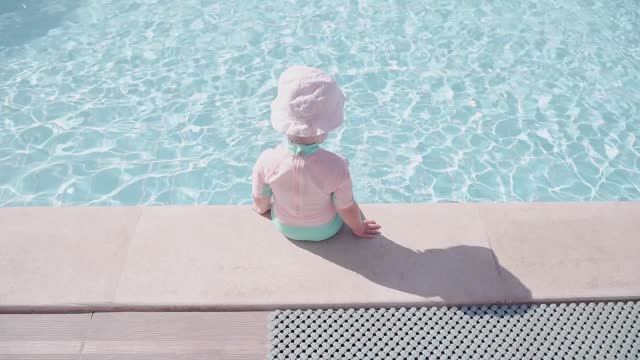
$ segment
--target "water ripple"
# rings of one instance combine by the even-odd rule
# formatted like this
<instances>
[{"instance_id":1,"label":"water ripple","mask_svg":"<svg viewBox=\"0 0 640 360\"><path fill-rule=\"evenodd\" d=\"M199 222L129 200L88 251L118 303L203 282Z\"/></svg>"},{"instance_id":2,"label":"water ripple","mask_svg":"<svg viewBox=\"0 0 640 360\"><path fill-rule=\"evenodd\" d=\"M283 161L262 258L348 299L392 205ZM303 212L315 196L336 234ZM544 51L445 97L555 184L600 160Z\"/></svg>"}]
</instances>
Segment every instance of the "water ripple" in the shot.
<instances>
[{"instance_id":1,"label":"water ripple","mask_svg":"<svg viewBox=\"0 0 640 360\"><path fill-rule=\"evenodd\" d=\"M249 202L251 165L261 150L280 141L267 122L278 75L289 65L302 63L326 69L337 77L348 98L345 125L328 140L327 147L349 157L358 199L364 202L551 201L640 200L640 7L634 0L505 1L301 1L126 0L49 1L47 6L25 0L0 9L0 206L42 205L241 204Z\"/></svg>"}]
</instances>

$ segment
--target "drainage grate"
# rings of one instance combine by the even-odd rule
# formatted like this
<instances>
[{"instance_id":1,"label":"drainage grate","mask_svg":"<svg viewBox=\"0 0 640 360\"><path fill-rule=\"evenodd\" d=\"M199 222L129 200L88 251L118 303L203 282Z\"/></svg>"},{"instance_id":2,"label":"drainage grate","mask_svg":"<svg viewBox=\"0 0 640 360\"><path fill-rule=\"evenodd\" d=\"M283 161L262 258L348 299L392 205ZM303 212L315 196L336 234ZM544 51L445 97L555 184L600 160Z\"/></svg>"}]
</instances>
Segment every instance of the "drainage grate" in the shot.
<instances>
[{"instance_id":1,"label":"drainage grate","mask_svg":"<svg viewBox=\"0 0 640 360\"><path fill-rule=\"evenodd\" d=\"M596 303L578 303L412 308L286 311L273 311L270 321L270 341L268 359L478 359L640 359L640 302L600 302Z\"/></svg>"}]
</instances>

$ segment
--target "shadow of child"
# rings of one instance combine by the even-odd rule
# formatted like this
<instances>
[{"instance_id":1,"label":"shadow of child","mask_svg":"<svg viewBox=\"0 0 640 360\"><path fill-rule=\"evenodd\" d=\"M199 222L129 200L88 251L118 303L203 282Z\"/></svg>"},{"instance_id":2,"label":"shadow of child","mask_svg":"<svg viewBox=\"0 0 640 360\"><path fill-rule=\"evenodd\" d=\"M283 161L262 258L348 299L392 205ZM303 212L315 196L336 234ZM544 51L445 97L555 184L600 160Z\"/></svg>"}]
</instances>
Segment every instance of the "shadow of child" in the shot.
<instances>
[{"instance_id":1,"label":"shadow of child","mask_svg":"<svg viewBox=\"0 0 640 360\"><path fill-rule=\"evenodd\" d=\"M512 274L498 263L491 249L485 247L464 245L438 249L415 250L408 248L381 235L374 239L366 240L355 238L347 229L343 229L339 234L328 240L319 242L290 241L296 246L352 271L379 285L427 298L438 297L448 304L468 303L468 299L487 298L487 292L509 289L509 294L516 294L519 301L525 301L531 298L530 290ZM495 298L505 300L506 294L488 294Z\"/></svg>"}]
</instances>

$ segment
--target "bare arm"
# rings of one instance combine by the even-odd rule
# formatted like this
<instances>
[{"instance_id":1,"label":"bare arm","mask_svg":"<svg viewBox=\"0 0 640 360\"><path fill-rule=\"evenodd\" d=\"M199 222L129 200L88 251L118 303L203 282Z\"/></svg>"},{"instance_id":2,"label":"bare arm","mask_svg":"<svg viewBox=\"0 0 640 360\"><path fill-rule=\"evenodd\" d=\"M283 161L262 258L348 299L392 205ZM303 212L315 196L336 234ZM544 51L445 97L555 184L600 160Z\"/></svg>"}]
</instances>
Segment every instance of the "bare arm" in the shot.
<instances>
[{"instance_id":1,"label":"bare arm","mask_svg":"<svg viewBox=\"0 0 640 360\"><path fill-rule=\"evenodd\" d=\"M264 214L271 209L272 192L270 187L265 182L263 170L261 164L265 155L264 151L258 159L252 170L252 182L253 204L253 210L260 214Z\"/></svg>"},{"instance_id":2,"label":"bare arm","mask_svg":"<svg viewBox=\"0 0 640 360\"><path fill-rule=\"evenodd\" d=\"M381 226L377 224L374 220L365 220L364 216L360 208L356 202L353 202L353 204L346 208L337 210L343 220L351 229L354 235L365 238L372 238L381 233L380 232Z\"/></svg>"}]
</instances>

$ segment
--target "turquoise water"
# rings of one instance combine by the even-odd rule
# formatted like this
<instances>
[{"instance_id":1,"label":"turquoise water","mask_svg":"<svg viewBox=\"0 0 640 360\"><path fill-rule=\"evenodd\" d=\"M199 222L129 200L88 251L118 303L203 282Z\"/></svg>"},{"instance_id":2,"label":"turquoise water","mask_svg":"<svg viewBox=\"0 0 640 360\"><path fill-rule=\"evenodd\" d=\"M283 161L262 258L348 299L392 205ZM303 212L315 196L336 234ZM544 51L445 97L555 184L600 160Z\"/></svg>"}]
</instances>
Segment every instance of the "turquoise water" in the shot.
<instances>
[{"instance_id":1,"label":"turquoise water","mask_svg":"<svg viewBox=\"0 0 640 360\"><path fill-rule=\"evenodd\" d=\"M346 124L325 145L349 158L357 197L361 202L512 201L558 201L640 200L640 4L632 0L501 1L345 0L306 1L104 0L2 0L0 4L0 206L45 205L236 204L249 202L251 165L262 149L280 142L267 121L278 75L292 63L320 67L335 75L347 95Z\"/></svg>"}]
</instances>

